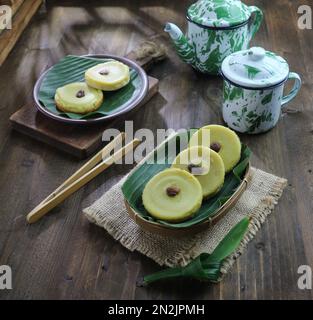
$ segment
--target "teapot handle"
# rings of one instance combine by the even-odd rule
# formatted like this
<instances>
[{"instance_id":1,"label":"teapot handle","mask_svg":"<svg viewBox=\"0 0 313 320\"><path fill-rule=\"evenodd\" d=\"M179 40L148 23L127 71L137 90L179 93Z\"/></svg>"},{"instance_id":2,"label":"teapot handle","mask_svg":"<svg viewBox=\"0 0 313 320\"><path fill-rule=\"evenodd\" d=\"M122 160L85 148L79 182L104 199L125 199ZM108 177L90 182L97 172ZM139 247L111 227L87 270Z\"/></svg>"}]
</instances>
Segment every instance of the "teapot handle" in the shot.
<instances>
[{"instance_id":1,"label":"teapot handle","mask_svg":"<svg viewBox=\"0 0 313 320\"><path fill-rule=\"evenodd\" d=\"M251 18L249 30L250 36L250 40L252 40L259 29L263 20L263 13L258 7L254 6L250 6L249 9L251 13L251 17L253 14L253 17Z\"/></svg>"}]
</instances>

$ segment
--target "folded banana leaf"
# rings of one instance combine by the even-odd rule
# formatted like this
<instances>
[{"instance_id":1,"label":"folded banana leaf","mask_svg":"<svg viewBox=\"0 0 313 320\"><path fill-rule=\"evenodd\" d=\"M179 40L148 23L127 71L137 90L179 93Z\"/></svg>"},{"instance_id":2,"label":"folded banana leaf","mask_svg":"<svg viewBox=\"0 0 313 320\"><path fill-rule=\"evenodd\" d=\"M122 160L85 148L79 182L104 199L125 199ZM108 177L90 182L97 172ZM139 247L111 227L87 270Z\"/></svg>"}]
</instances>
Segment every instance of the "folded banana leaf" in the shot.
<instances>
[{"instance_id":1,"label":"folded banana leaf","mask_svg":"<svg viewBox=\"0 0 313 320\"><path fill-rule=\"evenodd\" d=\"M104 101L98 110L83 115L67 112L59 111L56 107L54 100L54 96L57 88L73 82L83 82L85 71L89 68L112 59L104 59L83 57L73 56L69 55L60 61L50 69L44 78L40 87L38 96L41 103L50 111L55 114L74 119L80 119L95 118L100 116L112 114L122 109L124 104L138 94L142 88L142 82L136 71L132 69L130 71L130 82L122 88L118 90L110 92L104 92Z\"/></svg>"},{"instance_id":2,"label":"folded banana leaf","mask_svg":"<svg viewBox=\"0 0 313 320\"><path fill-rule=\"evenodd\" d=\"M245 217L238 224L234 226L211 254L203 253L194 260L184 267L171 268L160 271L151 275L146 276L138 280L137 285L142 286L161 280L166 279L180 277L186 277L204 281L217 282L221 277L221 267L226 258L236 251L247 232L249 224L249 218Z\"/></svg>"},{"instance_id":3,"label":"folded banana leaf","mask_svg":"<svg viewBox=\"0 0 313 320\"><path fill-rule=\"evenodd\" d=\"M154 175L170 166L178 153L182 150L187 147L190 136L194 133L195 129L191 129L186 140L184 133L179 133L169 139L155 150L147 159L146 162L139 166L127 179L122 186L122 190L125 198L131 207L145 219L151 221L174 228L185 228L202 222L203 221L214 217L218 210L235 192L241 183L247 167L248 166L251 153L250 149L246 146L242 145L241 159L234 169L230 173L226 175L224 184L220 191L212 198L204 200L200 209L191 219L178 223L172 223L154 219L145 209L142 202L142 196L143 190L146 184ZM173 149L173 144L176 149L176 153L170 152L168 151Z\"/></svg>"}]
</instances>

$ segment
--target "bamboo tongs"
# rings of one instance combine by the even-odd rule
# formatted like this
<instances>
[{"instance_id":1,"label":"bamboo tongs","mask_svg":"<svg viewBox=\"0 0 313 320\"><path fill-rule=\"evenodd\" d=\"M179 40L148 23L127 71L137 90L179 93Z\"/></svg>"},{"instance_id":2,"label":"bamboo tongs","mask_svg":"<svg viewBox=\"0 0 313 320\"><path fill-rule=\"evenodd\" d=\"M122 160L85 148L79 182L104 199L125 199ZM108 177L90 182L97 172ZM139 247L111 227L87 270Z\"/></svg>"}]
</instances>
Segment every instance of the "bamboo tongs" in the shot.
<instances>
[{"instance_id":1,"label":"bamboo tongs","mask_svg":"<svg viewBox=\"0 0 313 320\"><path fill-rule=\"evenodd\" d=\"M27 215L27 221L30 223L34 223L80 188L117 161L121 159L129 152L135 149L141 141L136 138L117 151L112 155L107 157L116 146L121 145L125 137L125 133L120 133L109 143L70 177L39 204Z\"/></svg>"}]
</instances>

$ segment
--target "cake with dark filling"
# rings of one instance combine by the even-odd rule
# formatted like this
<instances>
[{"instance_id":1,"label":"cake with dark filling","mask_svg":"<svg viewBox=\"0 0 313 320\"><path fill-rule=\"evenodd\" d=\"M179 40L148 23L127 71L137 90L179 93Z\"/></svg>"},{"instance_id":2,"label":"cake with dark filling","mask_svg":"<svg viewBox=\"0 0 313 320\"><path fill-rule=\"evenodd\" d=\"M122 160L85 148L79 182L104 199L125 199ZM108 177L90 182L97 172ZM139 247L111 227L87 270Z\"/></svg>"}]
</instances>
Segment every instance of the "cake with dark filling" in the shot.
<instances>
[{"instance_id":1,"label":"cake with dark filling","mask_svg":"<svg viewBox=\"0 0 313 320\"><path fill-rule=\"evenodd\" d=\"M100 107L103 101L103 95L102 91L94 88L89 87L86 83L82 82L74 82L76 83L71 83L57 89L55 95L55 102L57 107L60 111L80 114L84 114L95 111Z\"/></svg>"},{"instance_id":2,"label":"cake with dark filling","mask_svg":"<svg viewBox=\"0 0 313 320\"><path fill-rule=\"evenodd\" d=\"M190 173L184 170L173 168L169 168L157 174L149 180L144 189L142 197L144 207L148 211L150 215L156 219L171 222L178 222L186 220L190 218L198 211L201 206L202 200L202 188L198 180Z\"/></svg>"},{"instance_id":3,"label":"cake with dark filling","mask_svg":"<svg viewBox=\"0 0 313 320\"><path fill-rule=\"evenodd\" d=\"M117 90L123 87L129 83L130 79L130 71L128 66L118 61L114 60L99 64L93 67L88 69L85 73L85 80L88 85L94 88L99 89L105 91L112 91Z\"/></svg>"}]
</instances>

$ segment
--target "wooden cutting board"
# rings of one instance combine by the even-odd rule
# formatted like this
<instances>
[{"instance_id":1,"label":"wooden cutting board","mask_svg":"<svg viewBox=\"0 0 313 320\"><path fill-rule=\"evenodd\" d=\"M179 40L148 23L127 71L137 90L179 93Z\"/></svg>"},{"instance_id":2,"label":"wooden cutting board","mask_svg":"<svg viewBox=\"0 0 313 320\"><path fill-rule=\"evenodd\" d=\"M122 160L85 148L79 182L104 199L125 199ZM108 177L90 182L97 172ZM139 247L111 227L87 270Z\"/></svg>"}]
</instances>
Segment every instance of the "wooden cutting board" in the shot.
<instances>
[{"instance_id":1,"label":"wooden cutting board","mask_svg":"<svg viewBox=\"0 0 313 320\"><path fill-rule=\"evenodd\" d=\"M86 126L64 123L62 123L47 117L39 112L36 108L34 103L24 106L11 116L10 119L13 129L14 129L33 138L48 144L82 159L87 157L102 147L102 134L105 129L118 126L118 122L122 122L129 113L124 116L106 122L93 124ZM160 59L160 55L157 59L150 56L142 58L137 54L138 48L125 56L135 61L146 70ZM158 91L158 79L149 76L149 90L147 95L143 102L130 112L135 112L152 98Z\"/></svg>"}]
</instances>

